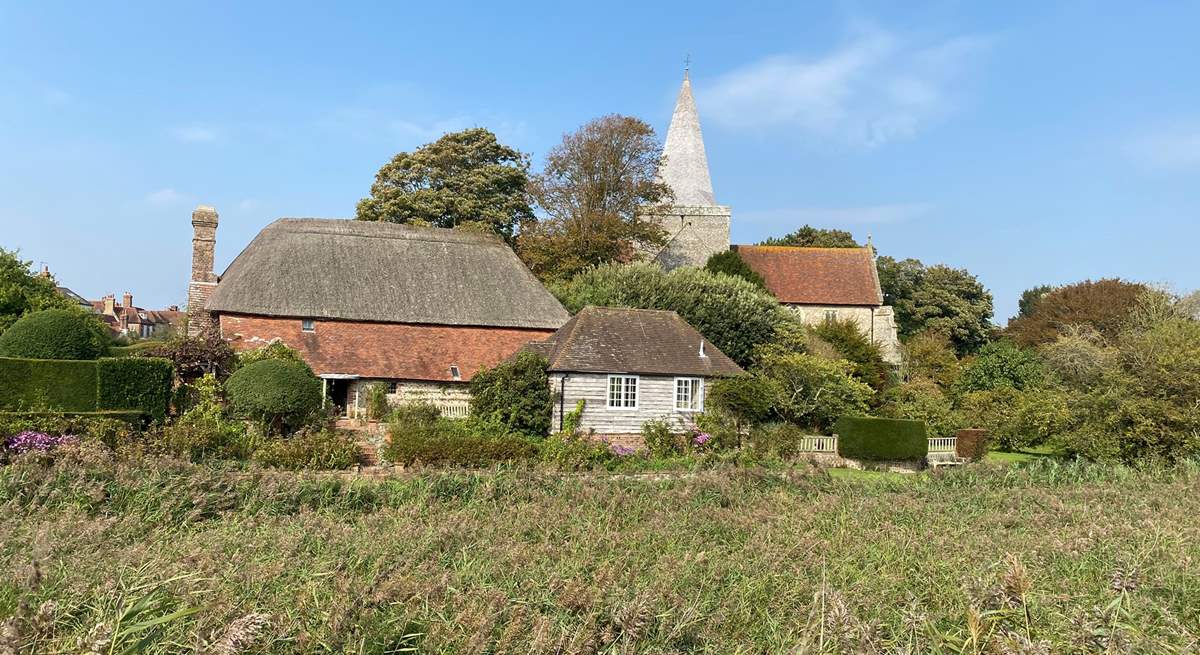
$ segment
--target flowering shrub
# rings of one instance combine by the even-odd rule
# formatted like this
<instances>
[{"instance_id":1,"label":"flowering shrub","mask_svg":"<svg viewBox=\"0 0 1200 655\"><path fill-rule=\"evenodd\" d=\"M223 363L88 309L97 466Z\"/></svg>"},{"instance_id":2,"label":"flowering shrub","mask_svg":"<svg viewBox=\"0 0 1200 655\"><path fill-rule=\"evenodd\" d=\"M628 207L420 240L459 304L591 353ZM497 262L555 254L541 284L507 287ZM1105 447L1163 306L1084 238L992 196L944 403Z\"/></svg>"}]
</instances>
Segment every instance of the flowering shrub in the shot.
<instances>
[{"instance_id":1,"label":"flowering shrub","mask_svg":"<svg viewBox=\"0 0 1200 655\"><path fill-rule=\"evenodd\" d=\"M65 444L77 442L77 437L70 435L51 435L43 432L25 431L8 438L4 443L5 451L16 456L33 451L46 452Z\"/></svg>"}]
</instances>

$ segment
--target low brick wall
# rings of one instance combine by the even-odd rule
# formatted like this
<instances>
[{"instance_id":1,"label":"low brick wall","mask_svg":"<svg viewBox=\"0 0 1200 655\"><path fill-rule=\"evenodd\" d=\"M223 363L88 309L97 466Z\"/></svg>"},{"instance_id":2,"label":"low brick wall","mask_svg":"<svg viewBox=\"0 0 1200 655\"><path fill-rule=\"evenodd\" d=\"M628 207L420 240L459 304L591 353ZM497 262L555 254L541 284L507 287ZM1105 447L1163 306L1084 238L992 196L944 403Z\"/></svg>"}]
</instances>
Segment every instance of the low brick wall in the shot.
<instances>
[{"instance_id":1,"label":"low brick wall","mask_svg":"<svg viewBox=\"0 0 1200 655\"><path fill-rule=\"evenodd\" d=\"M613 446L618 446L638 451L646 449L645 441L641 434L593 434L592 438L599 441L603 441Z\"/></svg>"}]
</instances>

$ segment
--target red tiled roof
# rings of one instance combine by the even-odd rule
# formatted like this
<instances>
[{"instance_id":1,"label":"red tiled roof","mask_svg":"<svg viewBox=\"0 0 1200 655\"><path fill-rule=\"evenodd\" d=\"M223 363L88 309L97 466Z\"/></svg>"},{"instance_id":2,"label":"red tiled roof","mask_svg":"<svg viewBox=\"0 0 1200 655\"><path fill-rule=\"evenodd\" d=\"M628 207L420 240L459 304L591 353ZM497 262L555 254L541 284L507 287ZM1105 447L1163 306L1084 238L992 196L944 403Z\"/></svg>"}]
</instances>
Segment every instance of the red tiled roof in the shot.
<instances>
[{"instance_id":1,"label":"red tiled roof","mask_svg":"<svg viewBox=\"0 0 1200 655\"><path fill-rule=\"evenodd\" d=\"M750 268L762 276L768 288L782 303L792 304L880 306L882 301L874 258L870 248L812 248L777 246L733 246Z\"/></svg>"}]
</instances>

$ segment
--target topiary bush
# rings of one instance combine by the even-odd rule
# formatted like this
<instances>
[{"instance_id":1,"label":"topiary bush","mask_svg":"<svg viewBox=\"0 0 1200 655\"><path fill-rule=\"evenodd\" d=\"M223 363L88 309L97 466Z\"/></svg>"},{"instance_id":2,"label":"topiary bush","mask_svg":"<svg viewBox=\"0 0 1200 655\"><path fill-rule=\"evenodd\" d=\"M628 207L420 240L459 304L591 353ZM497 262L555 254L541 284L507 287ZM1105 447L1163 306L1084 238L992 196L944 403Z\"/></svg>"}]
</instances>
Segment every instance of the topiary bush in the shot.
<instances>
[{"instance_id":1,"label":"topiary bush","mask_svg":"<svg viewBox=\"0 0 1200 655\"><path fill-rule=\"evenodd\" d=\"M100 409L135 409L142 412L153 421L158 422L165 420L171 399L174 370L170 361L162 358L131 358L105 358L97 361L97 375L98 381L97 404Z\"/></svg>"},{"instance_id":2,"label":"topiary bush","mask_svg":"<svg viewBox=\"0 0 1200 655\"><path fill-rule=\"evenodd\" d=\"M290 437L270 440L253 453L252 459L263 466L291 470L344 470L356 465L359 460L360 450L354 439L347 434L327 429L301 431Z\"/></svg>"},{"instance_id":3,"label":"topiary bush","mask_svg":"<svg viewBox=\"0 0 1200 655\"><path fill-rule=\"evenodd\" d=\"M255 362L238 370L226 381L225 388L231 411L236 415L257 421L266 434L284 434L292 432L310 422L319 414L323 399L320 381L304 363L274 359L268 359Z\"/></svg>"},{"instance_id":4,"label":"topiary bush","mask_svg":"<svg viewBox=\"0 0 1200 655\"><path fill-rule=\"evenodd\" d=\"M544 437L550 432L553 404L553 394L546 371L549 362L543 357L531 352L520 352L517 356L490 369L485 368L476 374L470 384L471 397L470 412L472 416L484 421L497 423L504 426L510 431L533 437Z\"/></svg>"},{"instance_id":5,"label":"topiary bush","mask_svg":"<svg viewBox=\"0 0 1200 655\"><path fill-rule=\"evenodd\" d=\"M108 328L96 318L81 311L62 309L48 309L27 314L0 335L0 356L6 357L53 360L93 360L105 354L111 340L108 334Z\"/></svg>"},{"instance_id":6,"label":"topiary bush","mask_svg":"<svg viewBox=\"0 0 1200 655\"><path fill-rule=\"evenodd\" d=\"M833 429L838 436L838 454L844 458L872 461L898 461L923 459L928 454L928 440L925 423L917 420L852 417L840 418Z\"/></svg>"},{"instance_id":7,"label":"topiary bush","mask_svg":"<svg viewBox=\"0 0 1200 655\"><path fill-rule=\"evenodd\" d=\"M990 436L988 430L978 429L962 429L955 432L956 442L956 455L975 462L982 460L989 450Z\"/></svg>"}]
</instances>

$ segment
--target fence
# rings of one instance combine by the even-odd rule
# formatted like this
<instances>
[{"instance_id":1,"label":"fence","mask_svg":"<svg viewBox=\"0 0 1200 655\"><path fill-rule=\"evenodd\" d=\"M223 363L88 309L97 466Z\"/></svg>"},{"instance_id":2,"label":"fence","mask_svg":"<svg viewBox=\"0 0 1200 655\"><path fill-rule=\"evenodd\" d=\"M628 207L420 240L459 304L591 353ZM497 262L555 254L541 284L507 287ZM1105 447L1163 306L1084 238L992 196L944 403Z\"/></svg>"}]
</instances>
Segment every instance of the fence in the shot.
<instances>
[{"instance_id":1,"label":"fence","mask_svg":"<svg viewBox=\"0 0 1200 655\"><path fill-rule=\"evenodd\" d=\"M466 419L469 415L469 401L465 400L438 400L431 403L437 407L443 417L454 419Z\"/></svg>"},{"instance_id":2,"label":"fence","mask_svg":"<svg viewBox=\"0 0 1200 655\"><path fill-rule=\"evenodd\" d=\"M823 453L837 453L837 435L830 436L811 435L802 437L800 452ZM956 453L956 437L928 438L928 453L936 455L952 454Z\"/></svg>"}]
</instances>

